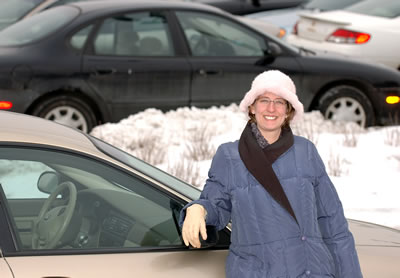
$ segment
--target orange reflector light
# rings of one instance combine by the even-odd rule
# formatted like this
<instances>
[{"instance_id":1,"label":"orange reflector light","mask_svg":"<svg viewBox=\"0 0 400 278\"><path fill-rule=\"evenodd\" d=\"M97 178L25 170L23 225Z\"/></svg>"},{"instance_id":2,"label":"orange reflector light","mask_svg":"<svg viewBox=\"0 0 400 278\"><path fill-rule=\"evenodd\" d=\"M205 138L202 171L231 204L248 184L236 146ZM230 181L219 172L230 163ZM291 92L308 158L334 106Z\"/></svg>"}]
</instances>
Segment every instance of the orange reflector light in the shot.
<instances>
[{"instance_id":1,"label":"orange reflector light","mask_svg":"<svg viewBox=\"0 0 400 278\"><path fill-rule=\"evenodd\" d=\"M395 104L400 102L400 97L398 96L390 96L386 97L386 102L389 104Z\"/></svg>"},{"instance_id":2,"label":"orange reflector light","mask_svg":"<svg viewBox=\"0 0 400 278\"><path fill-rule=\"evenodd\" d=\"M280 28L278 36L280 38L284 37L286 34L286 30L282 28Z\"/></svg>"},{"instance_id":3,"label":"orange reflector light","mask_svg":"<svg viewBox=\"0 0 400 278\"><path fill-rule=\"evenodd\" d=\"M12 108L12 103L8 101L0 101L0 109L2 110L6 110Z\"/></svg>"},{"instance_id":4,"label":"orange reflector light","mask_svg":"<svg viewBox=\"0 0 400 278\"><path fill-rule=\"evenodd\" d=\"M356 37L355 43L357 44L361 44L367 42L370 38L370 36L371 35L362 33L360 34Z\"/></svg>"}]
</instances>

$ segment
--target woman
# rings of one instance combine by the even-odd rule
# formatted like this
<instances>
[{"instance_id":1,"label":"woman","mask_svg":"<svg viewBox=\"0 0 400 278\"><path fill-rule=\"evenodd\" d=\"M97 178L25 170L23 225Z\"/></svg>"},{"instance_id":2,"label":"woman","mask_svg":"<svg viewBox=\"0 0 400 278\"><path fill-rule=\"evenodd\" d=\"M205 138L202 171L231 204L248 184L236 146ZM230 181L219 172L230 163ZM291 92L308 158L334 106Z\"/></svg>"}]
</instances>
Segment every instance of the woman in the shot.
<instances>
[{"instance_id":1,"label":"woman","mask_svg":"<svg viewBox=\"0 0 400 278\"><path fill-rule=\"evenodd\" d=\"M207 181L199 200L194 201L185 206L181 214L182 236L186 246L200 247L199 234L206 240L206 224L222 229L232 220L231 244L226 264L226 277L284 277L288 278L315 277L357 278L362 277L353 237L349 230L338 195L324 168L323 163L314 145L306 139L292 134L289 123L298 120L303 115L303 106L298 100L295 87L291 79L280 71L271 70L262 73L255 78L250 89L240 104L240 109L248 114L250 119L238 141L221 145L214 156Z\"/></svg>"}]
</instances>

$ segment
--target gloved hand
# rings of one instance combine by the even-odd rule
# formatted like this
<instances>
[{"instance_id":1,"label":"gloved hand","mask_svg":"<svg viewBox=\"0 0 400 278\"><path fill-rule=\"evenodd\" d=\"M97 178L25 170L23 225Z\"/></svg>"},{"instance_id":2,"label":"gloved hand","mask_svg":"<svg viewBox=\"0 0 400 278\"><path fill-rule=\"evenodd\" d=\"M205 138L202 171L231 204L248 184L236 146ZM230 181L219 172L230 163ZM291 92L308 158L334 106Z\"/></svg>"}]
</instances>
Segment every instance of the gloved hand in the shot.
<instances>
[{"instance_id":1,"label":"gloved hand","mask_svg":"<svg viewBox=\"0 0 400 278\"><path fill-rule=\"evenodd\" d=\"M196 248L200 248L201 244L199 238L199 232L203 240L207 240L207 235L205 218L207 213L205 209L202 205L194 204L186 209L186 216L182 228L182 237L186 246L190 245Z\"/></svg>"}]
</instances>

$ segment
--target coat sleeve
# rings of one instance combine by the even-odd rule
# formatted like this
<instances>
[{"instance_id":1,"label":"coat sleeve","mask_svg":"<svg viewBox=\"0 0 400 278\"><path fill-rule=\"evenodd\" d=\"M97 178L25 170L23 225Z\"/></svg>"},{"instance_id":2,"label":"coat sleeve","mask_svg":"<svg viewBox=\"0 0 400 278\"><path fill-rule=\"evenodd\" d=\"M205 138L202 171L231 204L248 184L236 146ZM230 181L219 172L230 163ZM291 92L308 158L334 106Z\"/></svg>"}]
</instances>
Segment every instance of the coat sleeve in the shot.
<instances>
[{"instance_id":1,"label":"coat sleeve","mask_svg":"<svg viewBox=\"0 0 400 278\"><path fill-rule=\"evenodd\" d=\"M231 159L228 158L227 147L226 149L222 144L218 149L214 157L208 174L208 178L199 199L188 204L182 209L180 216L180 226L182 226L186 213L186 208L194 204L198 204L203 205L207 212L206 223L208 225L216 226L218 230L223 230L229 222L231 217L231 202L229 188L232 177L232 168Z\"/></svg>"},{"instance_id":2,"label":"coat sleeve","mask_svg":"<svg viewBox=\"0 0 400 278\"><path fill-rule=\"evenodd\" d=\"M358 278L362 276L353 236L349 230L347 220L346 220L341 202L334 186L325 170L324 164L314 145L311 145L311 156L317 171L315 186L315 190L317 202L318 220L323 239L329 250L334 260L336 268L336 277L341 278Z\"/></svg>"}]
</instances>

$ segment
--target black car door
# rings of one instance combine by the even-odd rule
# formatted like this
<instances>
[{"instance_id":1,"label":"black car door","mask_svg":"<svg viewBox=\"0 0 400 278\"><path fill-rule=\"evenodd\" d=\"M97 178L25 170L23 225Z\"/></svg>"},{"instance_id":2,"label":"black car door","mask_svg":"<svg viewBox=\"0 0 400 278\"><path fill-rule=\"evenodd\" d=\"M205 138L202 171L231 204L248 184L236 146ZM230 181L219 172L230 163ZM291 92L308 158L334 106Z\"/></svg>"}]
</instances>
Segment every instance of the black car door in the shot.
<instances>
[{"instance_id":1,"label":"black car door","mask_svg":"<svg viewBox=\"0 0 400 278\"><path fill-rule=\"evenodd\" d=\"M189 101L190 79L190 65L185 58L177 56L174 46L172 33L168 25L167 17L163 12L140 12L124 14L107 18L102 22L93 38L92 46L83 59L83 71L89 74L88 83L104 100L108 104L113 120L115 121L146 108L153 107L165 110L187 105Z\"/></svg>"},{"instance_id":2,"label":"black car door","mask_svg":"<svg viewBox=\"0 0 400 278\"><path fill-rule=\"evenodd\" d=\"M193 68L191 98L191 104L195 106L228 105L234 102L238 103L250 88L253 78L258 74L269 69L278 69L291 74L292 78L298 79L299 66L292 57L280 56L265 60L265 55L268 51L268 38L233 20L216 14L184 11L180 11L176 14L190 48L191 56L189 60Z\"/></svg>"}]
</instances>

